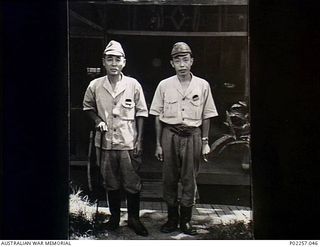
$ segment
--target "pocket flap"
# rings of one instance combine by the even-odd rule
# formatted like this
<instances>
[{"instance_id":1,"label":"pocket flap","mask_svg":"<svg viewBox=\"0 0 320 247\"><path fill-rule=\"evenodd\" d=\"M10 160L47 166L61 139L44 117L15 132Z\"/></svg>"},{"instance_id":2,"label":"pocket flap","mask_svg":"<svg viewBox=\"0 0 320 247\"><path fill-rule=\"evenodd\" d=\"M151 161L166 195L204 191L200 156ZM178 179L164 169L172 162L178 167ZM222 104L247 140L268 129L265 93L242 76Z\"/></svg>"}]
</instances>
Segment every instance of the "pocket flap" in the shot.
<instances>
[{"instance_id":1,"label":"pocket flap","mask_svg":"<svg viewBox=\"0 0 320 247\"><path fill-rule=\"evenodd\" d=\"M124 100L126 101L122 102L122 106L126 108L132 108L136 105L135 104L132 100Z\"/></svg>"},{"instance_id":2,"label":"pocket flap","mask_svg":"<svg viewBox=\"0 0 320 247\"><path fill-rule=\"evenodd\" d=\"M173 104L178 102L178 100L165 100L165 103L169 104Z\"/></svg>"},{"instance_id":3,"label":"pocket flap","mask_svg":"<svg viewBox=\"0 0 320 247\"><path fill-rule=\"evenodd\" d=\"M192 104L195 106L200 106L201 104L201 103L200 99L194 100L191 99L190 102Z\"/></svg>"}]
</instances>

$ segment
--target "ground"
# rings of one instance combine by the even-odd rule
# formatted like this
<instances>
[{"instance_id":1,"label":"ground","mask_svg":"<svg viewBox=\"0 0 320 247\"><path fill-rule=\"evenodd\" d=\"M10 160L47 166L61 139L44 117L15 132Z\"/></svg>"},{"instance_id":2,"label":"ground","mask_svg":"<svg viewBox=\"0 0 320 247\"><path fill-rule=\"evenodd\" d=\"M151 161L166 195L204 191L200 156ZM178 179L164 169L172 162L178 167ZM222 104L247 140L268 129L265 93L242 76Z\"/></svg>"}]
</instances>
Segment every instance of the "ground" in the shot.
<instances>
[{"instance_id":1,"label":"ground","mask_svg":"<svg viewBox=\"0 0 320 247\"><path fill-rule=\"evenodd\" d=\"M131 229L127 227L127 212L126 208L121 208L121 216L120 227L115 231L108 232L104 228L104 223L107 222L110 213L108 208L99 206L97 215L96 212L97 208L95 204L91 204L83 198L78 195L70 195L70 239L86 239L109 240L177 240L181 239L185 240L189 239L191 240L202 239L211 240L234 239L238 240L243 239L253 239L251 216L250 212L242 207L227 207L230 213L226 214L223 206L215 206L214 208L209 205L199 205L195 208L192 220L193 225L197 230L199 234L195 236L189 236L178 231L168 234L160 233L160 226L166 222L166 214L165 209L162 209L161 203L156 202L148 203L142 203L142 208L140 211L140 219L149 231L149 237L144 237L136 235Z\"/></svg>"}]
</instances>

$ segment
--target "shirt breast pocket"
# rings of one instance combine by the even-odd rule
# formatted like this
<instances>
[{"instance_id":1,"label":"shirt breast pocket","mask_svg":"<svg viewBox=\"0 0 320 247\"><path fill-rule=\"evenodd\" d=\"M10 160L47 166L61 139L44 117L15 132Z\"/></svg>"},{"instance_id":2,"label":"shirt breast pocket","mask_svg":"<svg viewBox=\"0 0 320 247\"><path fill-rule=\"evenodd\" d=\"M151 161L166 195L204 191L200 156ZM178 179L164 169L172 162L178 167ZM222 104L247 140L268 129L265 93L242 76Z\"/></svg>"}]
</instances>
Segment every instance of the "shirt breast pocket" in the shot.
<instances>
[{"instance_id":1,"label":"shirt breast pocket","mask_svg":"<svg viewBox=\"0 0 320 247\"><path fill-rule=\"evenodd\" d=\"M164 117L170 118L177 117L178 113L178 101L176 100L165 100L164 105Z\"/></svg>"},{"instance_id":2,"label":"shirt breast pocket","mask_svg":"<svg viewBox=\"0 0 320 247\"><path fill-rule=\"evenodd\" d=\"M121 109L120 113L121 119L126 120L134 120L135 114L135 103L133 101L125 100L121 105Z\"/></svg>"},{"instance_id":3,"label":"shirt breast pocket","mask_svg":"<svg viewBox=\"0 0 320 247\"><path fill-rule=\"evenodd\" d=\"M190 99L189 98L188 105L186 112L187 118L195 120L199 120L202 119L203 104L200 98L198 97L194 97Z\"/></svg>"}]
</instances>

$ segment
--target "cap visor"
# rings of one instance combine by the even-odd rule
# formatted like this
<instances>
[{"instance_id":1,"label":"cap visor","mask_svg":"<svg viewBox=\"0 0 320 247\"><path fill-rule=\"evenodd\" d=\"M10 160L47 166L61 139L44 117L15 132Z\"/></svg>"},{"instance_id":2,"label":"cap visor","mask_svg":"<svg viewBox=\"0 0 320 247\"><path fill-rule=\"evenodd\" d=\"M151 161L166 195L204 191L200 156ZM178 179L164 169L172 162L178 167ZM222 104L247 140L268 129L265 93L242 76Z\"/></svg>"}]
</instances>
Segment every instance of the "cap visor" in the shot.
<instances>
[{"instance_id":1,"label":"cap visor","mask_svg":"<svg viewBox=\"0 0 320 247\"><path fill-rule=\"evenodd\" d=\"M108 51L103 54L107 55L122 56L124 56L124 54L120 52L114 51Z\"/></svg>"},{"instance_id":2,"label":"cap visor","mask_svg":"<svg viewBox=\"0 0 320 247\"><path fill-rule=\"evenodd\" d=\"M191 55L191 53L190 52L180 52L176 53L170 55L173 57L182 56L189 54Z\"/></svg>"}]
</instances>

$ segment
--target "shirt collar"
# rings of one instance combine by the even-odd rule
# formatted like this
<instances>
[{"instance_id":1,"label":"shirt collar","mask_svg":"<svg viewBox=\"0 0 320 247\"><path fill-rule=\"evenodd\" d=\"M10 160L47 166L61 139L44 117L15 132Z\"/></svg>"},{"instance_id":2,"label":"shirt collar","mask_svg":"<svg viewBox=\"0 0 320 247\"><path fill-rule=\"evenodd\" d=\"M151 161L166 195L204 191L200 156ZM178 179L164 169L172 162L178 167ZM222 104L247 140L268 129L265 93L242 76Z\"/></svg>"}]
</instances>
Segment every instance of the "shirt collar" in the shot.
<instances>
[{"instance_id":1,"label":"shirt collar","mask_svg":"<svg viewBox=\"0 0 320 247\"><path fill-rule=\"evenodd\" d=\"M124 80L124 76L125 77L123 73L121 73L121 80L117 82L117 84L115 90L113 90L113 89L107 75L105 77L104 84L103 82L103 87L115 98L126 89L126 80Z\"/></svg>"},{"instance_id":2,"label":"shirt collar","mask_svg":"<svg viewBox=\"0 0 320 247\"><path fill-rule=\"evenodd\" d=\"M185 92L183 90L180 82L177 75L175 75L174 85L177 90L182 96L186 96L192 92L196 85L194 84L196 83L194 79L194 75L190 72L191 76L191 80L189 85Z\"/></svg>"}]
</instances>

